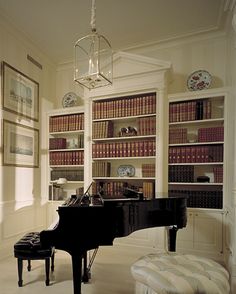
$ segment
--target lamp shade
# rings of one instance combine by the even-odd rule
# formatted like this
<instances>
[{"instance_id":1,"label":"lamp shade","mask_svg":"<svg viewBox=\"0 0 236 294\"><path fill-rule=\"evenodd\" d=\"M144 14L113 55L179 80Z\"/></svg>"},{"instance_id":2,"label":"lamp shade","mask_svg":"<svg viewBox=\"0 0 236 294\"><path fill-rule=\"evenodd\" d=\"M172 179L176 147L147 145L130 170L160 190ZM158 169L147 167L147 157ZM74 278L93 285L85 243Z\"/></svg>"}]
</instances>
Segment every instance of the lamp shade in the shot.
<instances>
[{"instance_id":1,"label":"lamp shade","mask_svg":"<svg viewBox=\"0 0 236 294\"><path fill-rule=\"evenodd\" d=\"M105 37L101 35L96 32L92 32L92 33L78 40L75 45L74 78L75 81L89 89L91 89L108 85L112 83L113 68L112 67L112 52L111 45Z\"/></svg>"},{"instance_id":2,"label":"lamp shade","mask_svg":"<svg viewBox=\"0 0 236 294\"><path fill-rule=\"evenodd\" d=\"M65 178L60 178L55 182L59 185L62 185L67 183L67 179Z\"/></svg>"}]
</instances>

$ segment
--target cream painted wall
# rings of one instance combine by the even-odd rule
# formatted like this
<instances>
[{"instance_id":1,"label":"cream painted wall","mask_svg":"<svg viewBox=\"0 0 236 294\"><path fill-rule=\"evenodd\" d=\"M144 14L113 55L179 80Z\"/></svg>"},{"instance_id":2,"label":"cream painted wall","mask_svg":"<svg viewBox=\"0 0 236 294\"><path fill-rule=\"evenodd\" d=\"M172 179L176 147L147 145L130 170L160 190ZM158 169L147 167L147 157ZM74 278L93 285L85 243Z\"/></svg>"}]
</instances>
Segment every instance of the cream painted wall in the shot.
<instances>
[{"instance_id":1,"label":"cream painted wall","mask_svg":"<svg viewBox=\"0 0 236 294\"><path fill-rule=\"evenodd\" d=\"M56 88L56 93L57 101L56 108L61 108L63 107L62 102L62 100L65 94L69 92L73 92L77 94L81 99L78 99L79 102L78 105L81 106L84 104L82 99L84 92L82 87L78 84L74 82L73 75L73 66L72 62L60 65L57 69L56 82L57 87Z\"/></svg>"},{"instance_id":2,"label":"cream painted wall","mask_svg":"<svg viewBox=\"0 0 236 294\"><path fill-rule=\"evenodd\" d=\"M212 88L222 87L227 86L226 79L227 37L223 33L204 35L196 37L191 37L176 41L168 42L162 44L158 44L144 48L144 47L138 48L129 52L172 62L173 68L173 79L168 90L169 94L172 93L183 92L187 91L186 82L190 73L200 69L204 69L210 72L213 77Z\"/></svg>"},{"instance_id":3,"label":"cream painted wall","mask_svg":"<svg viewBox=\"0 0 236 294\"><path fill-rule=\"evenodd\" d=\"M201 69L205 69L209 71L213 77L212 88L224 87L229 85L230 81L227 77L227 70L228 62L227 57L228 43L226 34L220 33L216 34L212 34L200 36L193 38L189 38L150 46L127 50L126 52L145 56L171 62L173 66L173 73L171 82L168 89L168 94L183 92L187 91L186 83L188 75L192 72ZM58 107L61 107L61 100L65 93L72 91L76 92L78 95L82 95L83 91L80 86L76 85L73 81L73 64L72 63L63 64L58 67L57 76L57 91Z\"/></svg>"},{"instance_id":4,"label":"cream painted wall","mask_svg":"<svg viewBox=\"0 0 236 294\"><path fill-rule=\"evenodd\" d=\"M40 129L40 141L39 152L41 156L39 168L30 168L3 166L0 164L0 212L0 258L13 253L12 248L15 241L27 231L31 231L40 230L46 226L47 214L46 215L47 195L46 191L47 187L44 180L45 174L47 170L46 165L46 155L47 143L45 140L46 131L45 118L36 123L5 111L1 111L1 134L2 132L2 119L8 119L21 124ZM46 111L53 107L54 100L56 96L55 92L56 88L56 66L41 52L20 32L4 20L4 16L0 15L0 61L5 61L39 83L39 96L40 112L44 115ZM28 54L39 62L43 68L42 70L26 59ZM0 159L2 163L2 148L1 146ZM2 136L0 141L2 147Z\"/></svg>"}]
</instances>

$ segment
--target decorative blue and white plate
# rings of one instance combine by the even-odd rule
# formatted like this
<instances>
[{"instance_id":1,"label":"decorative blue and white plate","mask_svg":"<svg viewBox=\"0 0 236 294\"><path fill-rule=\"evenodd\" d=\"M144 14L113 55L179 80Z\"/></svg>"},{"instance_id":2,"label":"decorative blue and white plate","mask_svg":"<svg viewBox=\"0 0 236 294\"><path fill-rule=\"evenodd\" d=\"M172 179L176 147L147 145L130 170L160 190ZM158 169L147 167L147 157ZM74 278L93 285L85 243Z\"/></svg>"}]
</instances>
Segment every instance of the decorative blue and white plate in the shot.
<instances>
[{"instance_id":1,"label":"decorative blue and white plate","mask_svg":"<svg viewBox=\"0 0 236 294\"><path fill-rule=\"evenodd\" d=\"M117 172L118 176L123 177L133 177L135 174L135 168L131 165L122 165L118 167Z\"/></svg>"},{"instance_id":2,"label":"decorative blue and white plate","mask_svg":"<svg viewBox=\"0 0 236 294\"><path fill-rule=\"evenodd\" d=\"M77 105L78 99L78 95L77 97L76 93L72 92L69 92L65 94L62 100L62 103L63 107L72 107Z\"/></svg>"}]
</instances>

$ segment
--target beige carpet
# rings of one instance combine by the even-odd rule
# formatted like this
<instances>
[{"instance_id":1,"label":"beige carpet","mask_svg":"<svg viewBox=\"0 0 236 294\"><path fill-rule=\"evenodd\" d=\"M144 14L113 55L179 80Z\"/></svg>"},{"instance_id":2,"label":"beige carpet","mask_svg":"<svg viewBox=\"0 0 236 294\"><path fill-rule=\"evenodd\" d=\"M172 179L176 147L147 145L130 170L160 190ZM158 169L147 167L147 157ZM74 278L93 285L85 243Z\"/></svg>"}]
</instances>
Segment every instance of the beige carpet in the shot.
<instances>
[{"instance_id":1,"label":"beige carpet","mask_svg":"<svg viewBox=\"0 0 236 294\"><path fill-rule=\"evenodd\" d=\"M23 281L23 287L18 287L17 262L16 258L10 257L0 261L0 294L73 294L71 262L70 255L62 251L57 251L55 259L55 271L50 276L51 281L50 286L45 286L45 278L44 261L32 261L32 269L29 273L26 268L27 263L24 264ZM130 267L133 262L143 255L151 252L151 250L140 248L115 245L100 248L92 268L92 278L88 284L82 284L82 294L130 294L134 293L134 281L130 272Z\"/></svg>"}]
</instances>

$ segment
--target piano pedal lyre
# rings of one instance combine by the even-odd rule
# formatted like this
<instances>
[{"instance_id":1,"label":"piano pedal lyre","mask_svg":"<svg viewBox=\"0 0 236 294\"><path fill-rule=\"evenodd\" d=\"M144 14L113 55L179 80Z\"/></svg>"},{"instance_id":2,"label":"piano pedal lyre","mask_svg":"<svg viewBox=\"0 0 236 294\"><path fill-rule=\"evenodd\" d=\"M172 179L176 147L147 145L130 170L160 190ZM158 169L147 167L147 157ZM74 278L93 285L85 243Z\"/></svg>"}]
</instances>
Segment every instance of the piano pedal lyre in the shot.
<instances>
[{"instance_id":1,"label":"piano pedal lyre","mask_svg":"<svg viewBox=\"0 0 236 294\"><path fill-rule=\"evenodd\" d=\"M88 255L87 250L85 253L83 257L84 262L83 265L83 272L81 280L84 283L88 283L91 278L91 268L96 256L97 252L98 252L98 248L95 248L92 254L92 255L89 259L89 263L87 266L87 253Z\"/></svg>"}]
</instances>

